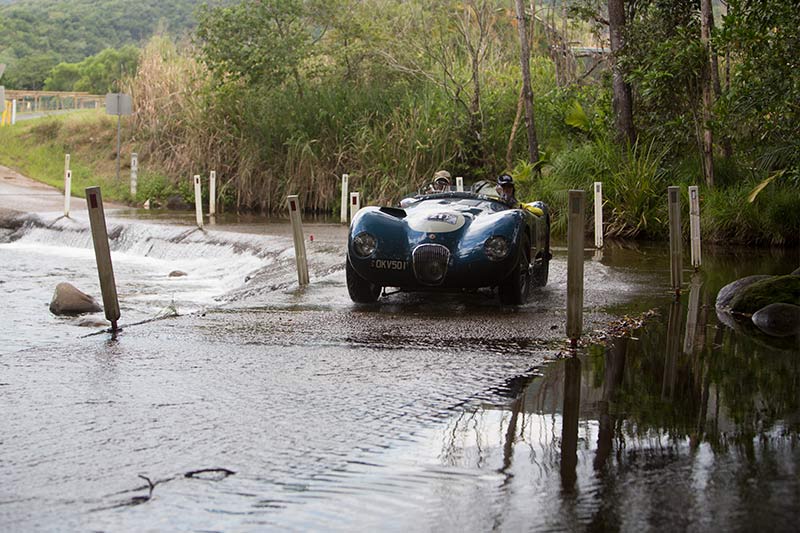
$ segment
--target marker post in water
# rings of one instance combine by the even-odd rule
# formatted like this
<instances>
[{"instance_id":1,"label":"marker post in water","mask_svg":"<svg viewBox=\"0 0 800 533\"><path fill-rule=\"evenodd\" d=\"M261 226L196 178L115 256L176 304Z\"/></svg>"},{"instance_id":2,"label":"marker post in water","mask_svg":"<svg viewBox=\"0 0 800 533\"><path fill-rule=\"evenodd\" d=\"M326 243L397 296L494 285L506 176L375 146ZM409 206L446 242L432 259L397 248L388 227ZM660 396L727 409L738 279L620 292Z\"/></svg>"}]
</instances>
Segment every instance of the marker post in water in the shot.
<instances>
[{"instance_id":1,"label":"marker post in water","mask_svg":"<svg viewBox=\"0 0 800 533\"><path fill-rule=\"evenodd\" d=\"M209 215L214 216L216 212L216 170L211 170L209 177Z\"/></svg>"},{"instance_id":2,"label":"marker post in water","mask_svg":"<svg viewBox=\"0 0 800 533\"><path fill-rule=\"evenodd\" d=\"M456 177L456 191L459 192L463 192L464 188L463 187L463 177Z\"/></svg>"},{"instance_id":3,"label":"marker post in water","mask_svg":"<svg viewBox=\"0 0 800 533\"><path fill-rule=\"evenodd\" d=\"M130 187L130 191L131 195L134 199L136 198L138 179L138 153L131 153L131 164Z\"/></svg>"},{"instance_id":4,"label":"marker post in water","mask_svg":"<svg viewBox=\"0 0 800 533\"><path fill-rule=\"evenodd\" d=\"M69 218L70 207L71 185L70 158L70 154L65 154L64 179L65 188L64 211L64 216Z\"/></svg>"},{"instance_id":5,"label":"marker post in water","mask_svg":"<svg viewBox=\"0 0 800 533\"><path fill-rule=\"evenodd\" d=\"M595 241L595 248L603 248L603 219L602 206L603 202L602 197L602 182L594 182L594 219Z\"/></svg>"},{"instance_id":6,"label":"marker post in water","mask_svg":"<svg viewBox=\"0 0 800 533\"><path fill-rule=\"evenodd\" d=\"M583 299L584 293L584 267L583 263L585 215L584 204L584 190L570 190L568 200L568 232L567 299L567 337L571 340L571 345L574 349L582 333Z\"/></svg>"},{"instance_id":7,"label":"marker post in water","mask_svg":"<svg viewBox=\"0 0 800 533\"><path fill-rule=\"evenodd\" d=\"M348 186L349 174L342 174L341 199L341 213L340 222L343 224L347 224L348 220Z\"/></svg>"},{"instance_id":8,"label":"marker post in water","mask_svg":"<svg viewBox=\"0 0 800 533\"><path fill-rule=\"evenodd\" d=\"M695 271L699 270L701 263L701 244L700 221L699 190L697 186L692 186L688 187L690 206L689 210L690 214L691 255L691 263Z\"/></svg>"},{"instance_id":9,"label":"marker post in water","mask_svg":"<svg viewBox=\"0 0 800 533\"><path fill-rule=\"evenodd\" d=\"M309 278L307 260L302 226L300 209L298 195L288 195L287 201L292 229L299 285L304 286L309 284Z\"/></svg>"},{"instance_id":10,"label":"marker post in water","mask_svg":"<svg viewBox=\"0 0 800 533\"><path fill-rule=\"evenodd\" d=\"M683 279L682 264L682 243L680 209L680 188L676 186L669 186L668 190L669 220L670 267L672 288L675 292L675 297L680 297Z\"/></svg>"},{"instance_id":11,"label":"marker post in water","mask_svg":"<svg viewBox=\"0 0 800 533\"><path fill-rule=\"evenodd\" d=\"M356 214L360 209L360 192L351 192L350 195L350 220L352 221Z\"/></svg>"},{"instance_id":12,"label":"marker post in water","mask_svg":"<svg viewBox=\"0 0 800 533\"><path fill-rule=\"evenodd\" d=\"M196 217L196 221L198 228L203 229L203 218L202 205L201 188L200 175L194 175L194 193L195 197Z\"/></svg>"},{"instance_id":13,"label":"marker post in water","mask_svg":"<svg viewBox=\"0 0 800 533\"><path fill-rule=\"evenodd\" d=\"M69 217L70 210L71 192L71 181L72 175L71 170L66 170L65 175L65 181L64 212L64 216Z\"/></svg>"},{"instance_id":14,"label":"marker post in water","mask_svg":"<svg viewBox=\"0 0 800 533\"><path fill-rule=\"evenodd\" d=\"M112 331L118 331L117 321L120 317L120 312L112 265L106 223L103 206L101 192L99 187L87 187L85 191L91 229L102 295L105 316L111 323Z\"/></svg>"}]
</instances>

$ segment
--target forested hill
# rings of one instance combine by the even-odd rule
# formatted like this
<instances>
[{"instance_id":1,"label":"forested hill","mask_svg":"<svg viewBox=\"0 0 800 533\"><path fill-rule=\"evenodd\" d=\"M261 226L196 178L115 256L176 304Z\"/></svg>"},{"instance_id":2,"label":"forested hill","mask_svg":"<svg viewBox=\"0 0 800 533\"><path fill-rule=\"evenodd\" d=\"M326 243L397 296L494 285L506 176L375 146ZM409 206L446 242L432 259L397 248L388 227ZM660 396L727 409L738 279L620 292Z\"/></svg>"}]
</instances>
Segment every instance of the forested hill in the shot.
<instances>
[{"instance_id":1,"label":"forested hill","mask_svg":"<svg viewBox=\"0 0 800 533\"><path fill-rule=\"evenodd\" d=\"M2 81L6 87L35 87L42 82L53 67L62 62L78 62L107 48L118 48L128 44L141 45L158 31L179 37L195 27L194 11L205 0L19 0L11 2L0 0L0 63L7 63L7 69Z\"/></svg>"}]
</instances>

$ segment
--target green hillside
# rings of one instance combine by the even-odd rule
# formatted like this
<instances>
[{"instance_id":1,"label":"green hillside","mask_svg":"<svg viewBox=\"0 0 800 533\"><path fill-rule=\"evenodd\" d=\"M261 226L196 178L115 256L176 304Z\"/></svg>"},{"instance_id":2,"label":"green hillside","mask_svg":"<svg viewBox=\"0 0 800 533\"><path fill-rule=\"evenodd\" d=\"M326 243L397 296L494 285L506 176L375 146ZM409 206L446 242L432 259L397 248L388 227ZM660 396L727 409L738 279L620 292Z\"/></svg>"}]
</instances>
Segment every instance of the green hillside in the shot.
<instances>
[{"instance_id":1,"label":"green hillside","mask_svg":"<svg viewBox=\"0 0 800 533\"><path fill-rule=\"evenodd\" d=\"M108 48L120 48L126 45L142 46L154 33L166 33L174 37L188 34L195 26L194 11L204 0L140 0L135 2L128 0L20 0L12 3L0 2L0 63L7 63L7 68L2 81L7 88L23 88L38 89L43 87L45 79L53 67L62 62L77 63Z\"/></svg>"}]
</instances>

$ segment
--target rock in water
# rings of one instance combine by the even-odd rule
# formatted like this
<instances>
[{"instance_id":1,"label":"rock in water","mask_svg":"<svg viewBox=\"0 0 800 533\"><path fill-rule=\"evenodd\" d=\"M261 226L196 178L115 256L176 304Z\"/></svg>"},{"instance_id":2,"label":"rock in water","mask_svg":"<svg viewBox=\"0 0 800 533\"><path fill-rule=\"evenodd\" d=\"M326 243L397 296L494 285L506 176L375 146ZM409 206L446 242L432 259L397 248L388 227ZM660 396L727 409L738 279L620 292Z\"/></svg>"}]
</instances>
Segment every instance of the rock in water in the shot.
<instances>
[{"instance_id":1,"label":"rock in water","mask_svg":"<svg viewBox=\"0 0 800 533\"><path fill-rule=\"evenodd\" d=\"M58 315L76 315L102 311L102 307L97 302L94 298L84 293L69 283L63 282L58 284L54 292L49 308L52 313Z\"/></svg>"},{"instance_id":2,"label":"rock in water","mask_svg":"<svg viewBox=\"0 0 800 533\"><path fill-rule=\"evenodd\" d=\"M785 337L793 335L800 335L800 306L786 303L775 303L766 306L754 313L752 317L752 321L760 330L769 335L781 337Z\"/></svg>"},{"instance_id":3,"label":"rock in water","mask_svg":"<svg viewBox=\"0 0 800 533\"><path fill-rule=\"evenodd\" d=\"M746 288L756 282L771 278L773 276L765 275L754 275L741 278L724 286L718 293L716 301L716 308L721 311L730 311L731 301Z\"/></svg>"},{"instance_id":4,"label":"rock in water","mask_svg":"<svg viewBox=\"0 0 800 533\"><path fill-rule=\"evenodd\" d=\"M183 277L188 275L187 273L179 270L174 270L169 273L169 277Z\"/></svg>"},{"instance_id":5,"label":"rock in water","mask_svg":"<svg viewBox=\"0 0 800 533\"><path fill-rule=\"evenodd\" d=\"M786 275L784 276L776 276L754 283L737 293L730 303L731 310L735 313L739 313L749 315L772 303L784 303L794 305L800 305L800 276Z\"/></svg>"}]
</instances>

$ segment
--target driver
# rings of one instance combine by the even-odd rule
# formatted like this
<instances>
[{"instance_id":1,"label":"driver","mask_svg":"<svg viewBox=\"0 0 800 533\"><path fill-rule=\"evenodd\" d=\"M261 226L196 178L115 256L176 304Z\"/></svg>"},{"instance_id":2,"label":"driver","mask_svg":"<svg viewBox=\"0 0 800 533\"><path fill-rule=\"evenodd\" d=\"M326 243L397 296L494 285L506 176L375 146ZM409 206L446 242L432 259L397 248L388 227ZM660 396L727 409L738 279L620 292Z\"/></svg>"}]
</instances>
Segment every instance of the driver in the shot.
<instances>
[{"instance_id":1,"label":"driver","mask_svg":"<svg viewBox=\"0 0 800 533\"><path fill-rule=\"evenodd\" d=\"M432 183L429 185L428 192L431 193L445 192L449 190L451 181L451 175L448 171L444 170L438 170L434 175Z\"/></svg>"},{"instance_id":2,"label":"driver","mask_svg":"<svg viewBox=\"0 0 800 533\"><path fill-rule=\"evenodd\" d=\"M502 201L511 207L515 208L519 208L520 204L515 195L515 187L512 176L508 174L502 174L497 179L496 191Z\"/></svg>"}]
</instances>

